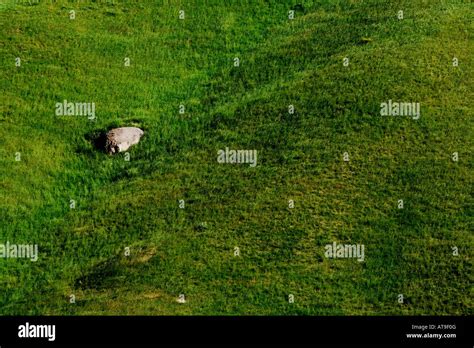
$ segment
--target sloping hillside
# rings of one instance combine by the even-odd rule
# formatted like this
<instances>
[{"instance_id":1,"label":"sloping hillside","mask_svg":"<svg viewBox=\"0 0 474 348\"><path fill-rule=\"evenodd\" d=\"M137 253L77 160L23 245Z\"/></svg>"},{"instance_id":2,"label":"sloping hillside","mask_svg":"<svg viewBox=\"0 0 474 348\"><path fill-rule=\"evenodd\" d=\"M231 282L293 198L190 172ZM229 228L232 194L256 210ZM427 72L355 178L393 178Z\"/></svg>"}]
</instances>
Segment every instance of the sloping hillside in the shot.
<instances>
[{"instance_id":1,"label":"sloping hillside","mask_svg":"<svg viewBox=\"0 0 474 348\"><path fill-rule=\"evenodd\" d=\"M212 0L205 6L172 0L147 6L131 2L106 2L6 4L0 8L1 34L0 199L0 243L38 243L39 260L0 259L0 314L246 314L376 315L399 314L472 314L471 288L473 231L473 134L472 5L462 1L359 1L353 0L221 2ZM141 143L131 149L129 162L124 155L108 156L93 145L98 134L115 126L139 126L146 131ZM56 103L65 101L96 103L96 118L55 116ZM325 247L334 243L364 245L364 261L326 258ZM218 150L257 150L256 165L218 163ZM420 103L420 116L381 116L382 102ZM186 304L176 301L184 293Z\"/></svg>"}]
</instances>

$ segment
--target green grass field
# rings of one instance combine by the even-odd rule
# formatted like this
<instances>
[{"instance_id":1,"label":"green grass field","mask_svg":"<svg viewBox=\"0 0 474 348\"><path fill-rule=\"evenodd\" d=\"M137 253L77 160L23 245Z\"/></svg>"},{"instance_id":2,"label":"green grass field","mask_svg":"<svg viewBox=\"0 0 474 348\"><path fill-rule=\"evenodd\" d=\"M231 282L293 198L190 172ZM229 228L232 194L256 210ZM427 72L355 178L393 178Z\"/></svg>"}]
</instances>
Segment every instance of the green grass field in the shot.
<instances>
[{"instance_id":1,"label":"green grass field","mask_svg":"<svg viewBox=\"0 0 474 348\"><path fill-rule=\"evenodd\" d=\"M1 112L0 117L0 243L38 244L39 260L0 258L0 315L20 315L467 315L473 313L472 256L474 222L473 191L473 9L471 1L439 0L158 1L0 1ZM111 157L95 147L93 140L99 133L118 126L139 126L146 132L140 143L129 150L129 162L123 153ZM325 258L325 245L335 242L365 245L365 261ZM64 100L96 103L96 119L55 115L55 104ZM421 103L421 118L380 115L380 104L389 100ZM217 163L218 149L257 149L258 165ZM178 303L179 294L185 294L186 303Z\"/></svg>"}]
</instances>

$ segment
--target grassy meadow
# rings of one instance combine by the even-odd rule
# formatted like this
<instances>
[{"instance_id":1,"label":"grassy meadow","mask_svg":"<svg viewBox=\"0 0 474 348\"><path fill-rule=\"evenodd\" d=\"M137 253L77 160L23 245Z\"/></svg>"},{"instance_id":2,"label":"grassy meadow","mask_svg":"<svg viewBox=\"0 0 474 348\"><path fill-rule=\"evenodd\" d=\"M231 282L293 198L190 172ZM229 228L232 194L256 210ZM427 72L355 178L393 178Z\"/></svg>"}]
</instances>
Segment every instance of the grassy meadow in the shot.
<instances>
[{"instance_id":1,"label":"grassy meadow","mask_svg":"<svg viewBox=\"0 0 474 348\"><path fill-rule=\"evenodd\" d=\"M39 244L39 260L0 258L0 315L473 315L472 256L474 222L473 101L473 3L460 0L420 0L90 1L0 1L0 243ZM97 135L118 126L138 126L146 132L140 143L129 149L129 162L124 153L109 156L94 145ZM365 245L365 261L325 258L325 246L334 242ZM257 166L217 163L218 149L257 149ZM421 103L421 118L380 115L380 104L389 100ZM55 104L64 101L96 103L96 118L55 115ZM184 293L186 304L176 301Z\"/></svg>"}]
</instances>

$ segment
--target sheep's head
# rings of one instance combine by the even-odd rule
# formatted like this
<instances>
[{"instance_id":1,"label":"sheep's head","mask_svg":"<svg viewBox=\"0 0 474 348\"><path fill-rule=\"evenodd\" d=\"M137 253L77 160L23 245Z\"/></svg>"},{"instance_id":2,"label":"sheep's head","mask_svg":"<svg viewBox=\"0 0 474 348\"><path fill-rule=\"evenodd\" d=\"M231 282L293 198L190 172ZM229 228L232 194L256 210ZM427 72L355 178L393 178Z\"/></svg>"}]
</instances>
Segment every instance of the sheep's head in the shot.
<instances>
[{"instance_id":1,"label":"sheep's head","mask_svg":"<svg viewBox=\"0 0 474 348\"><path fill-rule=\"evenodd\" d=\"M110 154L114 154L119 152L119 146L117 145L110 144L108 147L108 153Z\"/></svg>"}]
</instances>

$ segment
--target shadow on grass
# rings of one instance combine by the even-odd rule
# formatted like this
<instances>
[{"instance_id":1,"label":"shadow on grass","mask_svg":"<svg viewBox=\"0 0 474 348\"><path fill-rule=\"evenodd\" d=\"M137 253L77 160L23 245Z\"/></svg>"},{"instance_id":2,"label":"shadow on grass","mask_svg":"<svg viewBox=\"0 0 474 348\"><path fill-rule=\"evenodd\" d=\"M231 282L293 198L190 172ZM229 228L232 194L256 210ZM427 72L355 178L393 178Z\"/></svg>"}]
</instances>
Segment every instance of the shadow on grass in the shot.
<instances>
[{"instance_id":1,"label":"shadow on grass","mask_svg":"<svg viewBox=\"0 0 474 348\"><path fill-rule=\"evenodd\" d=\"M92 145L94 149L104 153L106 153L105 147L106 143L106 135L107 131L95 130L85 135L85 139Z\"/></svg>"},{"instance_id":2,"label":"shadow on grass","mask_svg":"<svg viewBox=\"0 0 474 348\"><path fill-rule=\"evenodd\" d=\"M116 276L120 273L119 264L120 266L120 261L118 256L115 256L96 265L91 272L81 277L77 278L74 284L76 288L85 289L99 289L107 287L107 280Z\"/></svg>"}]
</instances>

